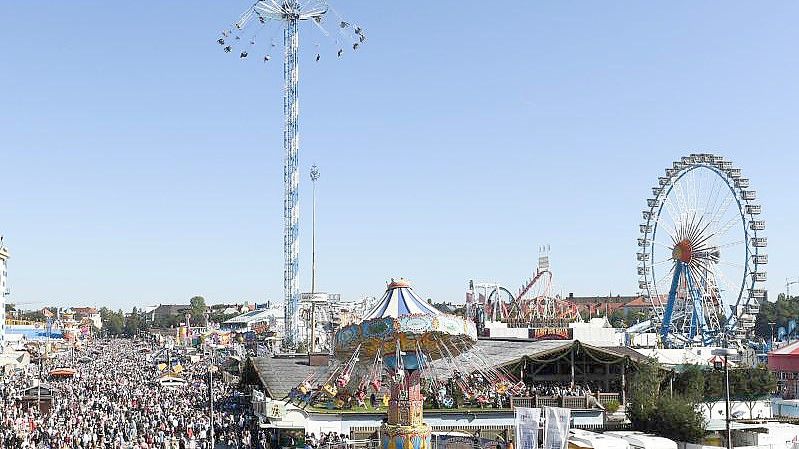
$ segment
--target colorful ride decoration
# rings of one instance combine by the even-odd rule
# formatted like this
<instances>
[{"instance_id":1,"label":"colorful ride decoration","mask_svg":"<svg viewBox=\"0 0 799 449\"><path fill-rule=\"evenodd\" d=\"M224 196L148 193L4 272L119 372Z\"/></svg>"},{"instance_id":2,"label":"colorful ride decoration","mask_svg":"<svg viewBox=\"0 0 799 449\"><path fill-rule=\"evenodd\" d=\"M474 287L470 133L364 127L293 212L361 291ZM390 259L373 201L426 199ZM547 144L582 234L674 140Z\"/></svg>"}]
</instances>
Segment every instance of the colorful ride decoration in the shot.
<instances>
[{"instance_id":1,"label":"colorful ride decoration","mask_svg":"<svg viewBox=\"0 0 799 449\"><path fill-rule=\"evenodd\" d=\"M431 445L431 429L423 421L423 407L424 399L421 386L421 378L423 374L435 380L430 361L445 357L452 358L470 349L477 342L476 325L457 316L444 314L417 296L406 280L392 280L381 299L360 323L344 327L335 336L335 354L338 360L347 360L337 379L336 386L340 389L346 387L355 369L355 364L361 359L370 361L371 365L366 371L366 378L361 380L356 394L364 394L367 387L380 391L383 370L387 370L390 390L387 421L381 428L381 449L428 449Z\"/></svg>"}]
</instances>

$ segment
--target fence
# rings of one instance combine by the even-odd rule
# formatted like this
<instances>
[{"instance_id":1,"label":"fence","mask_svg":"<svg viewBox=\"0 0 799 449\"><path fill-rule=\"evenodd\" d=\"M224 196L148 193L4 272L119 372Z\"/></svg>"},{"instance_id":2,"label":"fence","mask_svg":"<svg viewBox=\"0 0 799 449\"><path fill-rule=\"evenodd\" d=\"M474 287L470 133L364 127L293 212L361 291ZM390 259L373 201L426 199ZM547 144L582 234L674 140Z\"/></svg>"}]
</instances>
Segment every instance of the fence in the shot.
<instances>
[{"instance_id":1,"label":"fence","mask_svg":"<svg viewBox=\"0 0 799 449\"><path fill-rule=\"evenodd\" d=\"M515 434L515 429L514 425L477 425L473 426L431 426L432 432L461 432L471 435L477 434L479 437L493 439L499 434L511 437L512 439ZM572 425L571 428L598 432L632 430L632 423L618 422L606 422L608 423L593 425ZM351 442L359 441L364 442L376 441L375 437L379 432L379 427L375 426L365 426L361 427L351 427L350 432L350 436ZM371 448L366 443L362 443L358 448Z\"/></svg>"},{"instance_id":2,"label":"fence","mask_svg":"<svg viewBox=\"0 0 799 449\"><path fill-rule=\"evenodd\" d=\"M548 407L560 407L574 409L590 409L594 408L594 404L598 403L604 406L614 401L620 404L620 393L597 393L592 395L578 396L543 396L521 397L511 397L511 408L520 407L529 407L533 408Z\"/></svg>"}]
</instances>

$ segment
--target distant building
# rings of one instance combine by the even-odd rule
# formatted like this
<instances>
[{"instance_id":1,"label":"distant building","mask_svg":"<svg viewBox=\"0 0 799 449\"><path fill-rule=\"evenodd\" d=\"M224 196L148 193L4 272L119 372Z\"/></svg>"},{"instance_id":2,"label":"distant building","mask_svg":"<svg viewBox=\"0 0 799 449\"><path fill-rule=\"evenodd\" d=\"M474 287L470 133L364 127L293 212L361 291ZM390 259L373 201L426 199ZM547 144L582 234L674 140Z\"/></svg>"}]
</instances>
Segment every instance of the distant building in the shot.
<instances>
[{"instance_id":1,"label":"distant building","mask_svg":"<svg viewBox=\"0 0 799 449\"><path fill-rule=\"evenodd\" d=\"M628 302L623 305L623 310L625 314L636 312L648 313L652 311L652 304L649 299L643 296L639 296L634 299Z\"/></svg>"},{"instance_id":2,"label":"distant building","mask_svg":"<svg viewBox=\"0 0 799 449\"><path fill-rule=\"evenodd\" d=\"M768 369L775 375L778 386L778 391L784 399L795 399L799 398L799 341L797 341L772 351L768 355Z\"/></svg>"},{"instance_id":3,"label":"distant building","mask_svg":"<svg viewBox=\"0 0 799 449\"><path fill-rule=\"evenodd\" d=\"M578 306L580 313L584 318L588 318L601 315L609 315L620 309L624 309L625 305L642 298L640 295L630 296L613 295L601 296L574 296L573 293L569 293L567 300L574 303Z\"/></svg>"},{"instance_id":4,"label":"distant building","mask_svg":"<svg viewBox=\"0 0 799 449\"><path fill-rule=\"evenodd\" d=\"M169 304L162 304L152 310L151 315L151 321L157 321L169 318L176 316L181 316L189 313L191 309L191 305Z\"/></svg>"},{"instance_id":5,"label":"distant building","mask_svg":"<svg viewBox=\"0 0 799 449\"><path fill-rule=\"evenodd\" d=\"M74 307L70 310L76 314L74 315L80 316L84 320L90 321L93 326L98 329L102 329L102 321L101 316L99 312L96 308L92 307Z\"/></svg>"}]
</instances>

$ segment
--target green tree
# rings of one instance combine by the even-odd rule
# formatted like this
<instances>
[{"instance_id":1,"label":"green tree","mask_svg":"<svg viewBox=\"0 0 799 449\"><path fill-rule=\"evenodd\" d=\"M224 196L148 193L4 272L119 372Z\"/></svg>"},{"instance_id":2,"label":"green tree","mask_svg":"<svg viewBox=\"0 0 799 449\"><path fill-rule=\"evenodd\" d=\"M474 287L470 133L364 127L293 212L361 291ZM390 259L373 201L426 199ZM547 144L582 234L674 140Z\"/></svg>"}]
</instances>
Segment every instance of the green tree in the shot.
<instances>
[{"instance_id":1,"label":"green tree","mask_svg":"<svg viewBox=\"0 0 799 449\"><path fill-rule=\"evenodd\" d=\"M661 378L659 365L655 360L651 359L640 363L636 372L632 377L629 390L629 397L626 412L633 426L640 429L648 430L651 417L659 396L662 378Z\"/></svg>"},{"instance_id":2,"label":"green tree","mask_svg":"<svg viewBox=\"0 0 799 449\"><path fill-rule=\"evenodd\" d=\"M142 319L141 318L136 307L134 307L130 315L126 318L124 326L124 334L128 336L134 336L139 333Z\"/></svg>"},{"instance_id":3,"label":"green tree","mask_svg":"<svg viewBox=\"0 0 799 449\"><path fill-rule=\"evenodd\" d=\"M696 410L695 403L679 395L672 397L664 395L659 398L650 418L648 431L679 441L691 443L699 443L705 435L705 424L703 416Z\"/></svg>"},{"instance_id":4,"label":"green tree","mask_svg":"<svg viewBox=\"0 0 799 449\"><path fill-rule=\"evenodd\" d=\"M192 323L196 325L200 325L205 323L205 314L207 309L204 297L200 296L195 296L190 299L191 312L191 319Z\"/></svg>"},{"instance_id":5,"label":"green tree","mask_svg":"<svg viewBox=\"0 0 799 449\"><path fill-rule=\"evenodd\" d=\"M124 331L124 315L122 311L115 312L105 307L103 307L100 311L103 328L108 336L120 336Z\"/></svg>"},{"instance_id":6,"label":"green tree","mask_svg":"<svg viewBox=\"0 0 799 449\"><path fill-rule=\"evenodd\" d=\"M724 398L724 376L723 371L715 370L709 370L705 372L703 397L701 401L704 406L707 407L709 415L712 415L714 405Z\"/></svg>"},{"instance_id":7,"label":"green tree","mask_svg":"<svg viewBox=\"0 0 799 449\"><path fill-rule=\"evenodd\" d=\"M674 379L674 389L679 395L693 402L697 403L702 401L704 397L705 383L705 370L701 367L697 365L689 365Z\"/></svg>"},{"instance_id":8,"label":"green tree","mask_svg":"<svg viewBox=\"0 0 799 449\"><path fill-rule=\"evenodd\" d=\"M776 380L773 374L763 367L755 367L757 368L735 369L730 371L730 394L732 398L744 402L749 410L749 419L753 418L753 410L758 401L768 397L777 387Z\"/></svg>"},{"instance_id":9,"label":"green tree","mask_svg":"<svg viewBox=\"0 0 799 449\"><path fill-rule=\"evenodd\" d=\"M702 388L690 382L697 382L701 387L704 374L701 369L689 367L686 371L676 378L675 386L676 396L664 392L662 387L664 379L660 365L653 359L640 364L630 383L630 392L627 407L627 415L635 429L686 442L699 442L704 434L704 420L701 413L696 410L696 402L702 395Z\"/></svg>"}]
</instances>

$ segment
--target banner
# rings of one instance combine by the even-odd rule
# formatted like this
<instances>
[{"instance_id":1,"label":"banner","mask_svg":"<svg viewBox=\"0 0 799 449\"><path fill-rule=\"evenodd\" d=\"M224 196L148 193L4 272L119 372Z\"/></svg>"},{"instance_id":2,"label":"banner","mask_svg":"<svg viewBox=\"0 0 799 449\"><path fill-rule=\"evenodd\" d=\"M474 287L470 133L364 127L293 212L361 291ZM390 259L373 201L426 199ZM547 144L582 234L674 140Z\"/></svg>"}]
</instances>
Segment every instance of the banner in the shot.
<instances>
[{"instance_id":1,"label":"banner","mask_svg":"<svg viewBox=\"0 0 799 449\"><path fill-rule=\"evenodd\" d=\"M541 418L541 408L515 407L515 443L514 447L517 449L538 449L538 436Z\"/></svg>"},{"instance_id":2,"label":"banner","mask_svg":"<svg viewBox=\"0 0 799 449\"><path fill-rule=\"evenodd\" d=\"M570 409L553 407L544 407L546 422L544 429L544 444L543 449L567 449L568 443L568 436L570 428Z\"/></svg>"}]
</instances>

